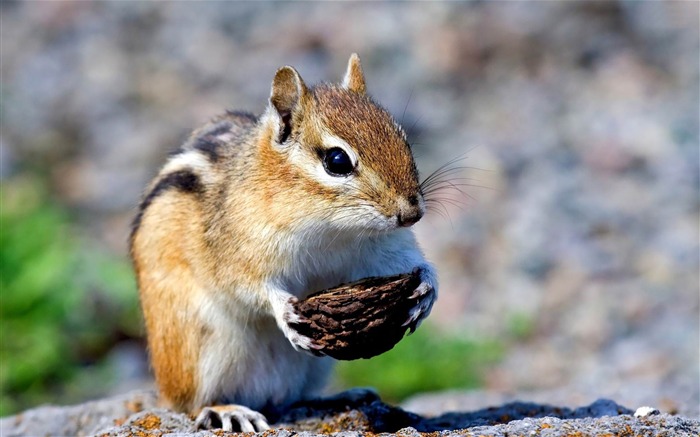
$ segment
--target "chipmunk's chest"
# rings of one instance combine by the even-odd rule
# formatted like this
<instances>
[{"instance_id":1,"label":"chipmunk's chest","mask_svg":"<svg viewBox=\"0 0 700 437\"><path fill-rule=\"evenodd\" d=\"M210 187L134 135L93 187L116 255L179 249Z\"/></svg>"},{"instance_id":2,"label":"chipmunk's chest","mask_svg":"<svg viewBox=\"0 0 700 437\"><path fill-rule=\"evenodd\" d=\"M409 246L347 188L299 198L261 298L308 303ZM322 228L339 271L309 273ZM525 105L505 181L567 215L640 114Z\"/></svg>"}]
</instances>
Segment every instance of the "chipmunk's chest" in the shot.
<instances>
[{"instance_id":1,"label":"chipmunk's chest","mask_svg":"<svg viewBox=\"0 0 700 437\"><path fill-rule=\"evenodd\" d=\"M382 270L382 264L386 257L386 251L389 246L385 242L378 239L366 239L362 241L338 241L320 239L315 244L297 246L297 250L289 254L289 262L282 271L281 280L287 291L301 298L315 292L373 275Z\"/></svg>"},{"instance_id":2,"label":"chipmunk's chest","mask_svg":"<svg viewBox=\"0 0 700 437\"><path fill-rule=\"evenodd\" d=\"M354 270L354 261L349 251L319 248L314 248L314 250L304 251L293 255L292 261L282 273L281 278L286 289L291 293L301 298L320 290L332 287L341 283L354 280L353 274Z\"/></svg>"}]
</instances>

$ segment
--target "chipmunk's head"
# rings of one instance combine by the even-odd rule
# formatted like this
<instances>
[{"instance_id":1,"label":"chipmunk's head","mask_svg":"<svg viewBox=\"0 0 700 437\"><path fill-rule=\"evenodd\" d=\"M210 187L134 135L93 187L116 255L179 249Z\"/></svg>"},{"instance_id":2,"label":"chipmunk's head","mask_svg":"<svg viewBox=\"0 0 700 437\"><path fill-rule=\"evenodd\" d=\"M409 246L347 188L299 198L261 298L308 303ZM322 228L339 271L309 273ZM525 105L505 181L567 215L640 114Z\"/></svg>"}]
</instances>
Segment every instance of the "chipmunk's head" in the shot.
<instances>
[{"instance_id":1,"label":"chipmunk's head","mask_svg":"<svg viewBox=\"0 0 700 437\"><path fill-rule=\"evenodd\" d=\"M358 56L354 53L350 58L343 82L339 85L324 84L308 89L296 70L291 67L282 67L275 75L266 119L271 123L270 136L271 151L278 154L288 175L287 180L293 180L297 200L308 214L309 220L326 223L338 228L365 229L383 231L409 226L417 222L424 214L425 204L420 188L416 167L405 133L388 112L373 102L366 93L365 81Z\"/></svg>"}]
</instances>

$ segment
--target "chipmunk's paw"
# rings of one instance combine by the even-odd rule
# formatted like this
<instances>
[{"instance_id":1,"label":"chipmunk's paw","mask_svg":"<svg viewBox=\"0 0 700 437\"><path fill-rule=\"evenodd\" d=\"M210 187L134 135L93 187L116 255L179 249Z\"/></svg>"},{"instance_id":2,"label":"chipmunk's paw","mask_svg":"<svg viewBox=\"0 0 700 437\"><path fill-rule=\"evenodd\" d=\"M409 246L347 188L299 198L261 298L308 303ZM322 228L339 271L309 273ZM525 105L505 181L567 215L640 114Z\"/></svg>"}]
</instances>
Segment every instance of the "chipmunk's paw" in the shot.
<instances>
[{"instance_id":1,"label":"chipmunk's paw","mask_svg":"<svg viewBox=\"0 0 700 437\"><path fill-rule=\"evenodd\" d=\"M208 429L221 428L225 431L256 432L261 432L270 429L266 418L261 414L244 406L238 405L222 405L203 408L195 420L195 429Z\"/></svg>"},{"instance_id":2,"label":"chipmunk's paw","mask_svg":"<svg viewBox=\"0 0 700 437\"><path fill-rule=\"evenodd\" d=\"M413 333L422 322L429 314L433 305L437 298L437 282L434 273L430 267L420 267L415 270L420 274L421 282L408 299L416 299L416 304L409 312L409 318L401 325L410 327L410 333Z\"/></svg>"},{"instance_id":3,"label":"chipmunk's paw","mask_svg":"<svg viewBox=\"0 0 700 437\"><path fill-rule=\"evenodd\" d=\"M285 336L296 350L302 350L317 356L322 356L326 355L319 351L323 346L319 345L312 339L299 333L293 326L305 321L304 317L295 311L294 305L297 301L296 297L292 297L287 302L281 314L281 324L278 319L278 325L283 332Z\"/></svg>"}]
</instances>

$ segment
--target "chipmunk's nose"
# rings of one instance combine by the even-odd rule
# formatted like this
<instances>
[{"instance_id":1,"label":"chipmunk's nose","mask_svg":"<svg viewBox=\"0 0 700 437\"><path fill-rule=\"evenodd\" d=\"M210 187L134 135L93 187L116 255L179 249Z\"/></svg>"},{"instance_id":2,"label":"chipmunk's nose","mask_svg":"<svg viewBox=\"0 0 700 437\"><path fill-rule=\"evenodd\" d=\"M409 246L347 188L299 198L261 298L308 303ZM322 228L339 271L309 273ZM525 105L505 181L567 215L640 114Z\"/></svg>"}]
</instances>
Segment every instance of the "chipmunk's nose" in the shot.
<instances>
[{"instance_id":1,"label":"chipmunk's nose","mask_svg":"<svg viewBox=\"0 0 700 437\"><path fill-rule=\"evenodd\" d=\"M397 225L401 227L408 227L414 224L420 220L424 214L423 210L418 203L412 204L406 208L403 208L397 215Z\"/></svg>"},{"instance_id":2,"label":"chipmunk's nose","mask_svg":"<svg viewBox=\"0 0 700 437\"><path fill-rule=\"evenodd\" d=\"M398 226L403 227L408 227L414 224L420 220L423 215L423 211L418 210L410 214L401 213L397 215L397 222Z\"/></svg>"}]
</instances>

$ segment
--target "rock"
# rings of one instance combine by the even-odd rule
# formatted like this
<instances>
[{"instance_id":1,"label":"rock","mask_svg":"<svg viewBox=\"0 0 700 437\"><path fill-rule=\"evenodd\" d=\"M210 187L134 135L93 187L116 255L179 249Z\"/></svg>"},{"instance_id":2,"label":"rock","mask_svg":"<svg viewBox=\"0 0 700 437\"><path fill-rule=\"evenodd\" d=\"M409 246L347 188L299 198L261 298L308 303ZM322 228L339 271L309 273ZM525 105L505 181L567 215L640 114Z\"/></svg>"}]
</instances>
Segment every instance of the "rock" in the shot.
<instances>
[{"instance_id":1,"label":"rock","mask_svg":"<svg viewBox=\"0 0 700 437\"><path fill-rule=\"evenodd\" d=\"M499 425L470 428L467 435L488 435L494 437L519 436L540 436L544 437L563 436L598 436L602 435L621 436L673 436L684 437L697 436L700 431L700 424L695 420L669 415L657 416L653 418L637 419L629 415L621 415L613 417L607 416L598 418L564 419L549 417L538 419L525 419ZM457 432L449 432L443 435L464 435Z\"/></svg>"},{"instance_id":2,"label":"rock","mask_svg":"<svg viewBox=\"0 0 700 437\"><path fill-rule=\"evenodd\" d=\"M176 434L183 435L191 435L197 432L194 426L194 422L187 415L160 408L154 408L137 413L132 416L125 422L121 425L109 428L105 431L100 431L95 435L104 436L125 437L145 434L146 435Z\"/></svg>"},{"instance_id":3,"label":"rock","mask_svg":"<svg viewBox=\"0 0 700 437\"><path fill-rule=\"evenodd\" d=\"M660 414L660 411L655 408L647 406L642 406L637 409L634 414L634 417L644 417L649 416L656 415Z\"/></svg>"},{"instance_id":4,"label":"rock","mask_svg":"<svg viewBox=\"0 0 700 437\"><path fill-rule=\"evenodd\" d=\"M526 399L530 402L569 407L593 404L595 400L601 398L615 399L617 403L636 408L650 404L662 413L700 419L697 397L692 394L697 390L690 381L683 385L670 382L662 385L644 384L632 384L616 387L612 383L603 388L582 384L572 384L553 389L520 391L515 393L496 389L456 390L417 394L403 401L399 407L423 416L434 417L446 411L466 411L479 410L487 406L508 404L521 399Z\"/></svg>"},{"instance_id":5,"label":"rock","mask_svg":"<svg viewBox=\"0 0 700 437\"><path fill-rule=\"evenodd\" d=\"M156 407L157 399L154 391L137 391L123 395L73 406L62 407L58 406L44 406L31 409L17 415L0 419L0 433L3 437L18 436L85 436L92 435L103 429L122 424L131 416L144 410L149 410Z\"/></svg>"},{"instance_id":6,"label":"rock","mask_svg":"<svg viewBox=\"0 0 700 437\"><path fill-rule=\"evenodd\" d=\"M272 430L260 434L269 437L303 437L324 434L339 436L361 436L382 433L399 436L416 436L428 432L439 432L441 436L460 435L505 437L514 435L543 436L584 435L697 436L700 432L700 420L663 414L634 417L632 411L610 400L601 399L587 406L573 409L525 402L515 402L471 412L449 412L436 417L428 418L383 403L376 394L368 390L354 389L332 397L301 402L279 412ZM5 436L40 435L53 436L64 435L112 437L134 436L202 437L232 435L221 430L194 430L194 420L187 415L155 407L155 394L151 392L136 392L130 394L70 407L40 407L0 421L0 434Z\"/></svg>"}]
</instances>

